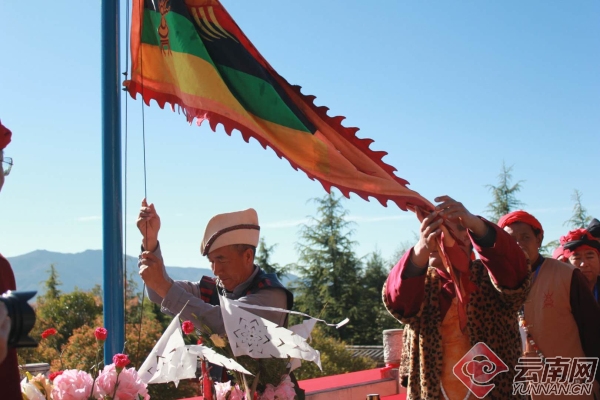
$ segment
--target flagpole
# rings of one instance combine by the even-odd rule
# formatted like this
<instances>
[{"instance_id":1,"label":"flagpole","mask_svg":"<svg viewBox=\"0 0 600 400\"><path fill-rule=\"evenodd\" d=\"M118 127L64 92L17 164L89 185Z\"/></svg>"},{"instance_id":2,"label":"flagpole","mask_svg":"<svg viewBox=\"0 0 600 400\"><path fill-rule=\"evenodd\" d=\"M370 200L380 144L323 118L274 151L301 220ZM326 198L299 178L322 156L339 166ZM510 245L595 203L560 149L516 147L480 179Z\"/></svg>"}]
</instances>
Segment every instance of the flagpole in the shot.
<instances>
[{"instance_id":1,"label":"flagpole","mask_svg":"<svg viewBox=\"0 0 600 400\"><path fill-rule=\"evenodd\" d=\"M111 363L114 354L123 352L124 339L124 298L122 230L121 147L120 83L119 30L119 0L103 0L101 7L101 77L102 99L102 135L103 241L103 305L104 325L109 334L104 347L104 361L106 365Z\"/></svg>"}]
</instances>

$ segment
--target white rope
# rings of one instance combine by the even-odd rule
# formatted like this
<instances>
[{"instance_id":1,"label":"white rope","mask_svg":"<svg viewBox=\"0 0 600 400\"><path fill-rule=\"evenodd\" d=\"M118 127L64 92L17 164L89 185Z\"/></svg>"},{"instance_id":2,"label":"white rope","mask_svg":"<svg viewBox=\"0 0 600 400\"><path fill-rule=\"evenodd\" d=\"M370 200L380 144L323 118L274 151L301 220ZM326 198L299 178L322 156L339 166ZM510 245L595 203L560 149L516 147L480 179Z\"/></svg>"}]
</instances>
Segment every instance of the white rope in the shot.
<instances>
[{"instance_id":1,"label":"white rope","mask_svg":"<svg viewBox=\"0 0 600 400\"><path fill-rule=\"evenodd\" d=\"M285 313L304 316L311 319L325 323L328 326L332 326L338 329L348 323L349 319L347 318L340 322L336 324L329 323L324 320L316 318L304 313L273 307L253 305L241 302L237 300L227 299L233 305L242 308L258 309L260 310L280 312Z\"/></svg>"}]
</instances>

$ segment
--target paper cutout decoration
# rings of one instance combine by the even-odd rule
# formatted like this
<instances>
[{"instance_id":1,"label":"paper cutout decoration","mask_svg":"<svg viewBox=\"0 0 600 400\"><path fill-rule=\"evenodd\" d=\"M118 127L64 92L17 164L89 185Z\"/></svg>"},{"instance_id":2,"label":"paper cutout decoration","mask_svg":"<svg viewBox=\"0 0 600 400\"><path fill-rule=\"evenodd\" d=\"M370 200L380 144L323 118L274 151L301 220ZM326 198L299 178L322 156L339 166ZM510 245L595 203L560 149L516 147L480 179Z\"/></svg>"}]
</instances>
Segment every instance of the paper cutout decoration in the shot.
<instances>
[{"instance_id":1,"label":"paper cutout decoration","mask_svg":"<svg viewBox=\"0 0 600 400\"><path fill-rule=\"evenodd\" d=\"M309 345L303 337L291 331L232 304L232 301L220 295L221 310L226 331L234 356L248 355L253 358L296 358L314 362L321 369L320 353Z\"/></svg>"},{"instance_id":2,"label":"paper cutout decoration","mask_svg":"<svg viewBox=\"0 0 600 400\"><path fill-rule=\"evenodd\" d=\"M189 353L197 356L202 359L204 359L215 365L219 365L231 371L235 371L243 373L247 375L254 375L242 366L234 360L224 356L218 353L212 349L208 347L201 345L188 345L187 348Z\"/></svg>"},{"instance_id":3,"label":"paper cutout decoration","mask_svg":"<svg viewBox=\"0 0 600 400\"><path fill-rule=\"evenodd\" d=\"M201 345L185 345L179 321L179 313L173 319L140 368L138 374L141 380L147 384L154 383L161 383L174 382L176 388L180 380L195 378L198 357L206 360L214 364L221 365L228 369L238 371L250 375L252 374L235 361L221 355L209 348Z\"/></svg>"},{"instance_id":4,"label":"paper cutout decoration","mask_svg":"<svg viewBox=\"0 0 600 400\"><path fill-rule=\"evenodd\" d=\"M329 323L323 319L315 318L307 314L301 312L284 309L275 307L263 306L255 305L242 302L243 301L228 299L229 303L234 306L243 308L244 309L254 309L268 311L272 311L290 314L299 315L307 318L316 322L321 322L328 326L334 327L337 329L345 325L349 322L349 318L345 318L345 319L338 323Z\"/></svg>"},{"instance_id":5,"label":"paper cutout decoration","mask_svg":"<svg viewBox=\"0 0 600 400\"><path fill-rule=\"evenodd\" d=\"M291 331L307 340L308 340L313 329L318 319L311 318L306 320L305 320L300 324L295 325L290 327L290 331ZM299 359L293 358L290 363L290 372L300 367L301 365L301 360Z\"/></svg>"}]
</instances>

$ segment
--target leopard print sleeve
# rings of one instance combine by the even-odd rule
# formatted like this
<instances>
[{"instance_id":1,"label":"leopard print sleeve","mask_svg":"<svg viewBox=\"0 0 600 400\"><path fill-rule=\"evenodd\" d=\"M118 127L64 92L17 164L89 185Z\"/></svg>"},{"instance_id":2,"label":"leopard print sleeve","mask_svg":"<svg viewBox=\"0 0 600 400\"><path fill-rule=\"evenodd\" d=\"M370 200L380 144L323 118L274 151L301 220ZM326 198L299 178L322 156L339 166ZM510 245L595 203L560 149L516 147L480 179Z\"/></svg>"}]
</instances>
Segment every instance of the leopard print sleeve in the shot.
<instances>
[{"instance_id":1,"label":"leopard print sleeve","mask_svg":"<svg viewBox=\"0 0 600 400\"><path fill-rule=\"evenodd\" d=\"M516 313L523 305L529 293L531 284L531 270L528 268L527 276L517 288L513 289L500 286L491 279L487 270L478 259L471 264L471 280L479 287L490 286L494 291L498 293L501 302L503 303L510 309Z\"/></svg>"}]
</instances>

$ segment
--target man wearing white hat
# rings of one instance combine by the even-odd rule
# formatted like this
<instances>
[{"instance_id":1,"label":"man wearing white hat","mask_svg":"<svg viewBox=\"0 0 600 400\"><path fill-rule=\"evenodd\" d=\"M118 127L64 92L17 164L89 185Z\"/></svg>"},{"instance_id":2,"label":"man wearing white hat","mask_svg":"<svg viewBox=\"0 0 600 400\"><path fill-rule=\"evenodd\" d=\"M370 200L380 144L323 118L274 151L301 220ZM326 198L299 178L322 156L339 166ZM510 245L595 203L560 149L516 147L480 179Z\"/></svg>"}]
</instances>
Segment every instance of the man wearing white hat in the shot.
<instances>
[{"instance_id":1,"label":"man wearing white hat","mask_svg":"<svg viewBox=\"0 0 600 400\"><path fill-rule=\"evenodd\" d=\"M165 270L158 239L158 232L160 228L160 219L153 204L148 205L144 198L137 222L138 227L143 237L139 268L139 272L147 287L148 296L151 301L160 305L163 312L174 315L182 311L181 318L192 321L199 330L202 324L207 325L214 333L225 334L218 297L218 288L229 298L250 304L288 309L293 307L293 295L281 283L275 274L268 274L254 264L255 250L258 244L260 227L257 214L254 209L216 215L208 222L200 248L202 255L207 256L216 279L204 276L200 281L175 281L169 277ZM254 313L281 326L285 326L287 322L287 313L258 310L253 310Z\"/></svg>"}]
</instances>

